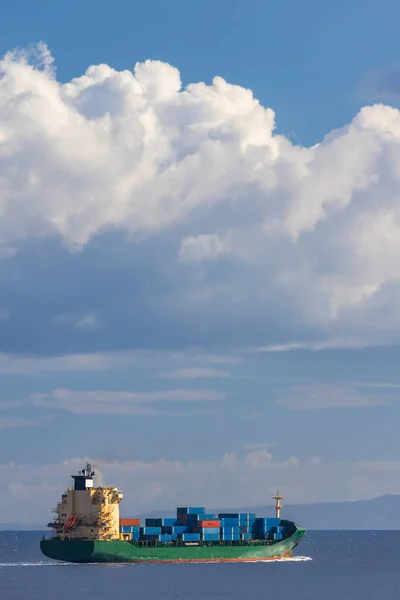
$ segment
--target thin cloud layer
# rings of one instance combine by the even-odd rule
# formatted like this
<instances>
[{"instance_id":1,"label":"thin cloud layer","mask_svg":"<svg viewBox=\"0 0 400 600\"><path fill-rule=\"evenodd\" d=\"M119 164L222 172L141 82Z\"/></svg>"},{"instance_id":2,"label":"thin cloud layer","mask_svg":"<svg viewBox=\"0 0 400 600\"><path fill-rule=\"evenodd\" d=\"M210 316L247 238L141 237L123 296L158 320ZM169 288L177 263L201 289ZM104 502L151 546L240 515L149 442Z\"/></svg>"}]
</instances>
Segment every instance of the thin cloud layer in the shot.
<instances>
[{"instance_id":1,"label":"thin cloud layer","mask_svg":"<svg viewBox=\"0 0 400 600\"><path fill-rule=\"evenodd\" d=\"M188 379L211 378L209 379L218 378L225 378L230 376L230 373L228 371L216 369L208 368L188 368L184 369L180 369L159 374L159 378L182 379Z\"/></svg>"},{"instance_id":2,"label":"thin cloud layer","mask_svg":"<svg viewBox=\"0 0 400 600\"><path fill-rule=\"evenodd\" d=\"M202 402L216 402L224 399L225 394L214 390L190 390L186 389L162 390L147 392L142 392L91 390L78 391L65 389L57 389L47 393L35 393L30 396L33 405L39 407L63 409L79 414L130 414L155 415L160 412L155 408L148 407L143 405L162 403L196 403L201 406Z\"/></svg>"},{"instance_id":3,"label":"thin cloud layer","mask_svg":"<svg viewBox=\"0 0 400 600\"><path fill-rule=\"evenodd\" d=\"M153 461L130 460L122 461L90 458L97 475L97 484L116 485L124 492L124 500L121 509L124 515L138 514L156 509L173 510L179 504L200 503L209 507L235 507L272 504L271 497L278 487L284 491L285 504L327 501L354 500L378 496L384 488L389 493L400 493L399 479L393 476L400 468L399 461L376 461L324 462L316 457L300 460L293 456L285 460L276 459L264 448L241 456L234 453L226 454L213 461L171 461L163 458ZM87 459L83 457L45 465L21 464L1 464L0 469L3 484L0 493L0 509L6 512L10 521L19 521L22 507L25 521L48 523L51 508L59 499L61 493L70 483L70 476L82 468Z\"/></svg>"},{"instance_id":4,"label":"thin cloud layer","mask_svg":"<svg viewBox=\"0 0 400 600\"><path fill-rule=\"evenodd\" d=\"M295 145L275 131L275 112L260 105L250 91L216 77L210 85L200 82L182 88L178 69L157 60L137 64L133 71L117 71L106 65L89 66L85 74L64 84L57 81L51 52L42 44L32 53L8 53L0 62L0 241L2 262L15 261L29 242L61 240L70 253L90 247L95 263L96 241L110 232L123 232L132 241L132 253L141 252L141 268L149 271L129 292L144 301L137 309L149 311L144 322L159 318L151 344L184 346L210 343L210 332L214 332L222 348L264 343L273 349L312 344L321 349L338 339L342 345L397 344L400 338L399 284L400 274L400 211L397 192L400 179L400 111L387 105L365 106L348 126L328 134L320 143L310 148ZM111 316L121 309L108 289L104 294L108 306L83 306L68 340L71 348L82 342L89 349L119 330ZM12 333L13 313L0 324ZM91 292L81 272L82 296ZM67 274L76 279L77 269ZM102 302L94 292L93 302Z\"/></svg>"},{"instance_id":5,"label":"thin cloud layer","mask_svg":"<svg viewBox=\"0 0 400 600\"><path fill-rule=\"evenodd\" d=\"M100 354L82 354L59 356L42 357L28 356L14 356L0 353L0 374L5 375L15 375L38 374L48 372L66 372L100 370L109 369L113 362L113 357Z\"/></svg>"},{"instance_id":6,"label":"thin cloud layer","mask_svg":"<svg viewBox=\"0 0 400 600\"><path fill-rule=\"evenodd\" d=\"M11 417L0 417L0 430L16 429L25 428L37 427L51 420L55 417L52 415L44 415L46 416L35 418Z\"/></svg>"},{"instance_id":7,"label":"thin cloud layer","mask_svg":"<svg viewBox=\"0 0 400 600\"><path fill-rule=\"evenodd\" d=\"M366 394L361 393L353 387L344 385L326 384L315 384L301 385L293 387L290 395L284 396L277 399L275 403L280 406L290 410L301 411L328 409L343 409L369 407L375 407L390 406L397 399L395 396Z\"/></svg>"}]
</instances>

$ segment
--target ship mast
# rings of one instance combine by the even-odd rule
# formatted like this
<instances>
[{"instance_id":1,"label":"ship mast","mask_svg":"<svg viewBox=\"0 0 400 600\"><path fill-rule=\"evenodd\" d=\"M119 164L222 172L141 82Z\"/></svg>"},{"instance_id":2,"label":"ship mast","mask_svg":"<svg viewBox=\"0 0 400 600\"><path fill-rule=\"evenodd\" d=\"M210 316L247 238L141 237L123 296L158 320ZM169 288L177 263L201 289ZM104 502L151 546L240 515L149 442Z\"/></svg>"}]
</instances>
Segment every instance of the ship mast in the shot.
<instances>
[{"instance_id":1,"label":"ship mast","mask_svg":"<svg viewBox=\"0 0 400 600\"><path fill-rule=\"evenodd\" d=\"M275 500L276 500L275 508L276 512L276 518L280 519L281 507L282 509L281 502L279 502L283 499L283 495L281 495L278 489L276 496L275 494L272 498Z\"/></svg>"},{"instance_id":2,"label":"ship mast","mask_svg":"<svg viewBox=\"0 0 400 600\"><path fill-rule=\"evenodd\" d=\"M75 482L74 489L76 491L81 491L85 490L89 488L93 488L93 478L95 473L92 469L91 464L87 463L85 468L79 472L79 475L71 475Z\"/></svg>"}]
</instances>

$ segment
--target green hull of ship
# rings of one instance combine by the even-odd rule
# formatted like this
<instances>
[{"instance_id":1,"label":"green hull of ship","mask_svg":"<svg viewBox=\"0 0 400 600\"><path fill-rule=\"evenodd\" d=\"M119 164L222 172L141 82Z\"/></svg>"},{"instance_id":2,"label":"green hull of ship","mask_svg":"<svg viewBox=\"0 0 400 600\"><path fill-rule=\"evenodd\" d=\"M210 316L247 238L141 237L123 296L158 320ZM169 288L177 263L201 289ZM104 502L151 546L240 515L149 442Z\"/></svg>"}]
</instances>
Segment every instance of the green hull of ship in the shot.
<instances>
[{"instance_id":1,"label":"green hull of ship","mask_svg":"<svg viewBox=\"0 0 400 600\"><path fill-rule=\"evenodd\" d=\"M289 522L285 522L287 527L290 523L293 533L286 539L267 544L262 542L253 541L245 544L238 544L222 543L215 545L177 545L169 544L150 547L122 540L106 541L96 540L92 541L75 539L63 540L54 538L41 540L41 552L49 558L65 562L82 563L99 563L192 562L230 562L263 561L290 557L293 551L305 534L305 530Z\"/></svg>"}]
</instances>

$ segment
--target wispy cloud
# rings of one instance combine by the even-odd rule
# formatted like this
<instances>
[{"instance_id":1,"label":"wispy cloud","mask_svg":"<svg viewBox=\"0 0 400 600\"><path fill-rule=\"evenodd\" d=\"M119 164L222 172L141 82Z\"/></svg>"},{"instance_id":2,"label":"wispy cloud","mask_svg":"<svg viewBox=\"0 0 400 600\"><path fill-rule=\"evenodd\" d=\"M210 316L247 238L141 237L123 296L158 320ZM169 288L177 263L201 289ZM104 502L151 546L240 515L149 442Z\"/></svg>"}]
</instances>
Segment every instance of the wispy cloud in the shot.
<instances>
[{"instance_id":1,"label":"wispy cloud","mask_svg":"<svg viewBox=\"0 0 400 600\"><path fill-rule=\"evenodd\" d=\"M277 443L275 442L252 442L241 446L241 449L250 452L276 447Z\"/></svg>"},{"instance_id":2,"label":"wispy cloud","mask_svg":"<svg viewBox=\"0 0 400 600\"><path fill-rule=\"evenodd\" d=\"M226 371L214 369L200 368L186 368L162 373L157 376L160 378L183 379L213 378L223 378L230 377L230 373Z\"/></svg>"},{"instance_id":3,"label":"wispy cloud","mask_svg":"<svg viewBox=\"0 0 400 600\"><path fill-rule=\"evenodd\" d=\"M263 352L269 352L273 353L284 352L288 352L296 350L313 349L313 348L310 344L291 342L293 343L281 344L275 344L264 346L259 348L258 351Z\"/></svg>"},{"instance_id":4,"label":"wispy cloud","mask_svg":"<svg viewBox=\"0 0 400 600\"><path fill-rule=\"evenodd\" d=\"M99 370L121 368L125 368L139 364L146 360L150 364L166 361L173 361L179 364L185 363L203 363L207 365L238 364L242 359L236 356L188 352L179 353L166 351L140 349L134 350L103 353L83 353L49 356L43 356L0 353L0 374L7 375L15 375L34 374L48 372L66 372ZM206 366L204 367L190 367L161 373L158 377L164 377L182 379L229 377L230 373L225 370Z\"/></svg>"},{"instance_id":5,"label":"wispy cloud","mask_svg":"<svg viewBox=\"0 0 400 600\"><path fill-rule=\"evenodd\" d=\"M317 351L340 349L360 349L365 347L368 345L365 340L348 338L332 338L316 342L292 342L281 344L273 344L264 346L257 348L256 352L270 352L272 353L287 352L302 350Z\"/></svg>"},{"instance_id":6,"label":"wispy cloud","mask_svg":"<svg viewBox=\"0 0 400 600\"><path fill-rule=\"evenodd\" d=\"M92 332L100 328L101 324L95 314L90 313L77 320L74 325L75 329L88 332Z\"/></svg>"},{"instance_id":7,"label":"wispy cloud","mask_svg":"<svg viewBox=\"0 0 400 600\"><path fill-rule=\"evenodd\" d=\"M64 389L57 389L47 393L35 393L30 396L32 404L36 406L61 409L80 414L86 413L154 415L159 414L159 409L147 405L154 403L182 402L200 404L204 402L216 402L224 399L225 394L214 390L188 390L184 389L135 393L133 392L95 390L89 391L76 391Z\"/></svg>"},{"instance_id":8,"label":"wispy cloud","mask_svg":"<svg viewBox=\"0 0 400 600\"><path fill-rule=\"evenodd\" d=\"M80 316L72 313L67 313L57 314L56 316L52 317L50 321L52 325L58 328L69 329L73 329L85 332L93 332L100 328L102 324L95 313L91 312Z\"/></svg>"},{"instance_id":9,"label":"wispy cloud","mask_svg":"<svg viewBox=\"0 0 400 600\"><path fill-rule=\"evenodd\" d=\"M11 410L22 407L23 406L27 404L27 400L16 400L4 401L0 400L0 410Z\"/></svg>"},{"instance_id":10,"label":"wispy cloud","mask_svg":"<svg viewBox=\"0 0 400 600\"><path fill-rule=\"evenodd\" d=\"M53 420L56 416L50 415L34 418L10 417L0 418L0 430L14 429L19 428L24 428L37 427L49 421Z\"/></svg>"},{"instance_id":11,"label":"wispy cloud","mask_svg":"<svg viewBox=\"0 0 400 600\"><path fill-rule=\"evenodd\" d=\"M296 386L291 388L291 393L276 400L274 403L290 410L304 411L309 410L332 409L339 409L369 407L390 405L393 403L393 399L386 396L382 397L371 395L361 394L355 389L348 386L343 386L324 384L313 384L311 385Z\"/></svg>"},{"instance_id":12,"label":"wispy cloud","mask_svg":"<svg viewBox=\"0 0 400 600\"><path fill-rule=\"evenodd\" d=\"M400 388L400 383L390 382L360 382L354 381L356 382L351 382L354 386L363 388L382 389L395 389Z\"/></svg>"},{"instance_id":13,"label":"wispy cloud","mask_svg":"<svg viewBox=\"0 0 400 600\"><path fill-rule=\"evenodd\" d=\"M179 255L179 260L186 262L197 262L215 259L222 254L227 251L227 249L217 234L204 234L194 237L188 237L182 240Z\"/></svg>"},{"instance_id":14,"label":"wispy cloud","mask_svg":"<svg viewBox=\"0 0 400 600\"><path fill-rule=\"evenodd\" d=\"M45 372L59 372L101 370L109 367L111 362L111 357L106 355L98 354L76 354L61 356L46 357L16 356L2 353L0 356L0 374L7 375L14 375L33 374Z\"/></svg>"},{"instance_id":15,"label":"wispy cloud","mask_svg":"<svg viewBox=\"0 0 400 600\"><path fill-rule=\"evenodd\" d=\"M212 352L208 353L195 350L185 350L187 351L176 353L172 353L169 355L170 357L180 361L185 360L191 361L193 363L205 363L218 365L219 364L238 364L243 361L243 357L239 356L235 354L217 354Z\"/></svg>"}]
</instances>

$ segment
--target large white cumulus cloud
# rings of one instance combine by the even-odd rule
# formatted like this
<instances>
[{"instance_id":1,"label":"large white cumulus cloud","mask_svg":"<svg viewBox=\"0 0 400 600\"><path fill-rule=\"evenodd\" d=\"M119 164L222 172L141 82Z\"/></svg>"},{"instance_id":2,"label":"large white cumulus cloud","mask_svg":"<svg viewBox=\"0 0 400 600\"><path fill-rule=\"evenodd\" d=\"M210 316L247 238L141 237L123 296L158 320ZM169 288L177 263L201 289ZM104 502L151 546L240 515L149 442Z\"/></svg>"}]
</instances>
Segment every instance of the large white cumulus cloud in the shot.
<instances>
[{"instance_id":1,"label":"large white cumulus cloud","mask_svg":"<svg viewBox=\"0 0 400 600\"><path fill-rule=\"evenodd\" d=\"M118 72L106 65L89 67L85 75L66 84L58 83L48 65L47 49L43 57L46 68L32 65L24 54L9 54L0 62L0 113L1 237L61 234L69 245L82 245L103 228L121 226L133 231L152 231L183 217L200 204L229 198L235 186L251 181L257 169L271 163L278 150L278 143L272 136L273 112L262 108L248 91L216 78L211 86L195 84L182 91L178 70L167 64L151 61L136 65L134 72Z\"/></svg>"},{"instance_id":2,"label":"large white cumulus cloud","mask_svg":"<svg viewBox=\"0 0 400 600\"><path fill-rule=\"evenodd\" d=\"M182 88L179 72L169 65L155 60L136 65L133 71L119 72L106 65L90 66L84 75L64 84L57 82L50 53L43 44L32 55L11 52L0 61L0 229L1 257L13 255L10 249L27 239L60 236L69 249L81 248L97 234L111 228L120 228L138 237L160 235L171 225L180 224L182 252L177 252L177 268L186 268L189 261L209 263L231 255L246 271L260 298L267 298L274 289L292 299L303 322L322 328L330 339L351 343L399 341L400 313L398 306L400 267L400 111L384 105L364 107L349 125L331 133L320 143L310 148L293 145L288 139L275 133L274 111L262 107L249 90L228 83L216 76L211 85L199 83ZM227 296L240 282L229 280Z\"/></svg>"}]
</instances>

